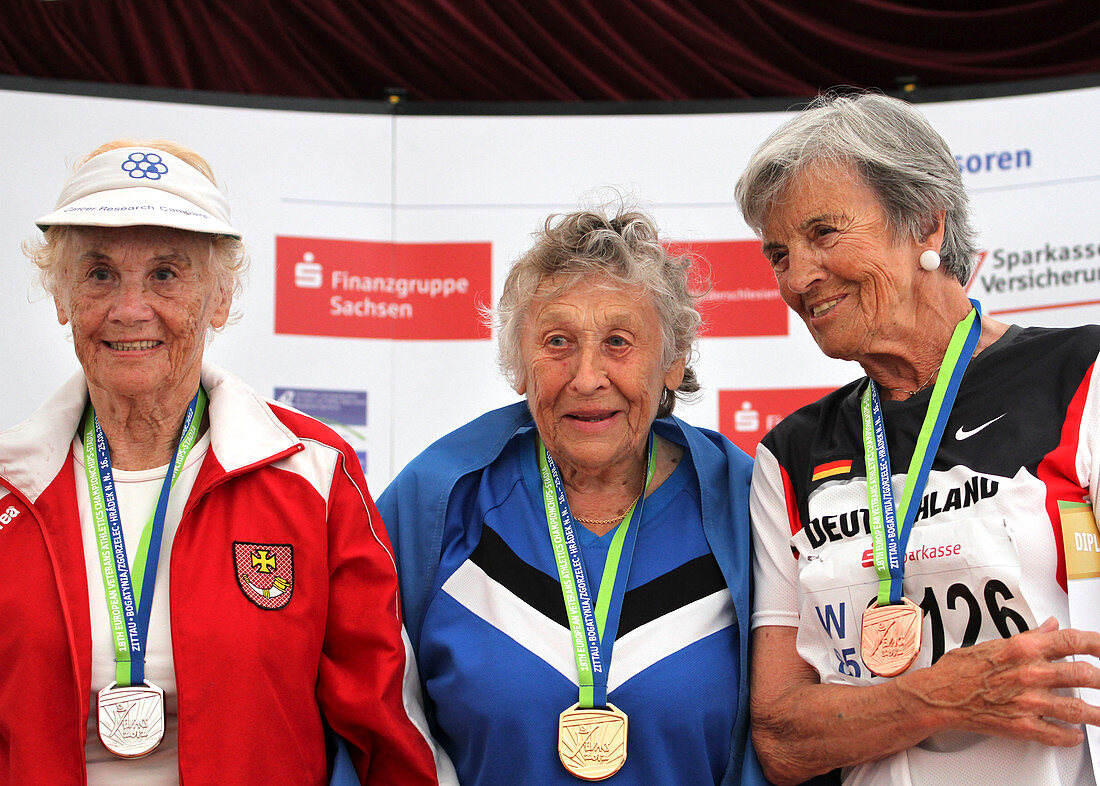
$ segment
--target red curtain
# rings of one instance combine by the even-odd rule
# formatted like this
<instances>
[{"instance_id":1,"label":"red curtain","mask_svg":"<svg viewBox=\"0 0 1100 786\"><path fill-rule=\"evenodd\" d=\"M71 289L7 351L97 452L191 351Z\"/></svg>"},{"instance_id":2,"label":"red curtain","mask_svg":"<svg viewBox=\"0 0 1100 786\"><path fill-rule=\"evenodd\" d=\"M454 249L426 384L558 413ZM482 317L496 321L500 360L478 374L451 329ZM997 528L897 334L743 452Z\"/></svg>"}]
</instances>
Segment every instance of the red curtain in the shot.
<instances>
[{"instance_id":1,"label":"red curtain","mask_svg":"<svg viewBox=\"0 0 1100 786\"><path fill-rule=\"evenodd\" d=\"M404 88L411 100L663 100L809 95L821 88L843 84L894 89L900 76L917 76L924 87L1010 81L1100 72L1100 0L1033 0L1026 2L939 0L717 0L441 0L7 0L0 36L0 74L266 95L378 100L389 86Z\"/></svg>"}]
</instances>

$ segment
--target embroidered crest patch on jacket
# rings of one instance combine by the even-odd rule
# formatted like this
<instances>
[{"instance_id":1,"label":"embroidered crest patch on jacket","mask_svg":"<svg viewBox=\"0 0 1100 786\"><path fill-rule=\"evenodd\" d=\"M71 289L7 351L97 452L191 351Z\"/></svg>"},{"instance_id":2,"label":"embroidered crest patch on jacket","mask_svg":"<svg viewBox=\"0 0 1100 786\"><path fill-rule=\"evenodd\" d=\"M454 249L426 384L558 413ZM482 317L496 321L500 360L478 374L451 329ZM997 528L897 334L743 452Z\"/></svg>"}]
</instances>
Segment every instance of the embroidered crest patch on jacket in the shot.
<instances>
[{"instance_id":1,"label":"embroidered crest patch on jacket","mask_svg":"<svg viewBox=\"0 0 1100 786\"><path fill-rule=\"evenodd\" d=\"M265 544L241 542L233 542L235 573L238 584L247 599L259 608L273 610L285 607L291 598L293 590L293 546L288 544Z\"/></svg>"}]
</instances>

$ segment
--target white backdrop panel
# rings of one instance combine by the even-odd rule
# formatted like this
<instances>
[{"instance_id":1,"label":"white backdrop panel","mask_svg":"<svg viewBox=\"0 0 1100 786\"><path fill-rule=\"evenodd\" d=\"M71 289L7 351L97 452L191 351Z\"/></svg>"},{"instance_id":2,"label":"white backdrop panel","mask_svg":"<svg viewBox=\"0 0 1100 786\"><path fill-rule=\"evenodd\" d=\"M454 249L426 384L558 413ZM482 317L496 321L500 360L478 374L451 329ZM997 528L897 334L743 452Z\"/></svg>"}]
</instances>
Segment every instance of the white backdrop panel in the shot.
<instances>
[{"instance_id":1,"label":"white backdrop panel","mask_svg":"<svg viewBox=\"0 0 1100 786\"><path fill-rule=\"evenodd\" d=\"M496 370L494 343L488 339L415 340L275 334L275 237L410 244L427 243L491 244L491 299L497 297L509 263L527 248L546 216L623 193L655 214L667 237L682 242L750 241L732 200L733 185L753 148L788 115L780 112L667 115L553 116L384 116L237 108L0 91L6 122L1 130L10 176L0 220L0 241L8 251L8 281L0 292L7 373L0 382L0 428L26 417L77 366L65 330L56 324L51 303L34 294L32 271L17 249L34 232L33 219L51 208L72 160L115 136L174 138L204 153L228 188L235 223L245 234L254 259L241 309L244 318L211 343L209 355L269 396L278 388L352 392L366 399L366 421L340 430L365 455L369 482L377 493L403 465L433 439L491 407L517 399ZM1100 88L1014 97L920 105L961 158L985 255L970 293L1009 322L1061 325L1100 321L1100 239L1095 220L1100 188L1100 150L1095 146L1094 119L1100 115ZM823 358L799 321L787 316L788 335L705 338L697 364L705 392L678 413L700 426L719 426L719 391L835 387L860 374L857 365ZM1076 282L1039 286L1034 276L1048 270L1047 278L1079 270Z\"/></svg>"}]
</instances>

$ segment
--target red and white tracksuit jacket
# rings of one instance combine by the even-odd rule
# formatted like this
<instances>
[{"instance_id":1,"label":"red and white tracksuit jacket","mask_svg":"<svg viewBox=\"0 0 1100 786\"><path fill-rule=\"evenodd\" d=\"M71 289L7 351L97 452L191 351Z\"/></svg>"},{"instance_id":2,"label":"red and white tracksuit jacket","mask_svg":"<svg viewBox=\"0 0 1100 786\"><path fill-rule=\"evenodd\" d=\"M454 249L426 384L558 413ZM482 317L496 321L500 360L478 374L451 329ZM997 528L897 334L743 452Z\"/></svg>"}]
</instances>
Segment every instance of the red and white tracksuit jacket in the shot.
<instances>
[{"instance_id":1,"label":"red and white tracksuit jacket","mask_svg":"<svg viewBox=\"0 0 1100 786\"><path fill-rule=\"evenodd\" d=\"M414 662L401 626L395 568L388 539L354 452L335 432L307 416L263 400L240 380L214 366L205 366L201 380L208 393L211 443L183 514L173 546L168 579L173 651L177 685L179 770L181 783L324 783L327 774L322 719L347 740L360 778L373 783L412 784L437 782L434 748L423 722ZM84 751L91 690L91 642L89 602L71 446L87 399L84 377L76 375L23 424L0 433L0 784L84 784ZM234 543L292 546L291 599L279 608L263 608L246 591L236 563Z\"/></svg>"}]
</instances>

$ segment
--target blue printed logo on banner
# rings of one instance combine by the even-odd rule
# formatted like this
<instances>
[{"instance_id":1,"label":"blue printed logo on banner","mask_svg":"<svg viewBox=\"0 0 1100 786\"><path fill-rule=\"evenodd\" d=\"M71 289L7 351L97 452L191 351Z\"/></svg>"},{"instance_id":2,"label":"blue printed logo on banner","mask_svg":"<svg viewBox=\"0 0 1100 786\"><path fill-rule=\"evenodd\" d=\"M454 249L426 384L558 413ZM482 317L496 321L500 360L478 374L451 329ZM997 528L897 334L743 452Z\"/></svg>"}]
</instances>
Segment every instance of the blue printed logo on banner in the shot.
<instances>
[{"instance_id":1,"label":"blue printed logo on banner","mask_svg":"<svg viewBox=\"0 0 1100 786\"><path fill-rule=\"evenodd\" d=\"M275 388L275 398L280 402L299 410L328 424L347 425L367 425L367 391L346 391L292 388Z\"/></svg>"},{"instance_id":2,"label":"blue printed logo on banner","mask_svg":"<svg viewBox=\"0 0 1100 786\"><path fill-rule=\"evenodd\" d=\"M367 473L367 442L366 435L354 427L367 426L367 391L326 390L276 387L275 398L279 401L317 419L336 430L354 449L364 472Z\"/></svg>"}]
</instances>

